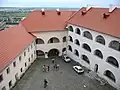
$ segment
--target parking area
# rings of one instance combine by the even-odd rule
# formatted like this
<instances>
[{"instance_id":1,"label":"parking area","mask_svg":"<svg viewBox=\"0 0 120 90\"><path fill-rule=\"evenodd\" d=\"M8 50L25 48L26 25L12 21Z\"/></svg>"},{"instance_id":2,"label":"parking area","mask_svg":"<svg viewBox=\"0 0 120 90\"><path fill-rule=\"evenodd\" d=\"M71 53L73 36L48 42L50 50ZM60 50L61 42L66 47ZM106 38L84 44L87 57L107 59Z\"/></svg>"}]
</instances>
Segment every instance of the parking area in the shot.
<instances>
[{"instance_id":1,"label":"parking area","mask_svg":"<svg viewBox=\"0 0 120 90\"><path fill-rule=\"evenodd\" d=\"M100 85L100 83L96 80L89 77L90 76L85 74L87 74L86 70L84 74L82 74L78 75L72 68L72 67L75 63L74 62L66 63L59 57L55 57L55 62L60 65L60 69L57 71L53 70L52 59L53 58L45 59L37 59L32 65L26 72L21 79L22 80L19 80L15 87L11 90L117 90L115 89L109 85ZM50 65L50 71L48 72L43 72L42 67L44 64L49 65ZM48 82L48 87L46 88L44 88L44 79L47 78Z\"/></svg>"}]
</instances>

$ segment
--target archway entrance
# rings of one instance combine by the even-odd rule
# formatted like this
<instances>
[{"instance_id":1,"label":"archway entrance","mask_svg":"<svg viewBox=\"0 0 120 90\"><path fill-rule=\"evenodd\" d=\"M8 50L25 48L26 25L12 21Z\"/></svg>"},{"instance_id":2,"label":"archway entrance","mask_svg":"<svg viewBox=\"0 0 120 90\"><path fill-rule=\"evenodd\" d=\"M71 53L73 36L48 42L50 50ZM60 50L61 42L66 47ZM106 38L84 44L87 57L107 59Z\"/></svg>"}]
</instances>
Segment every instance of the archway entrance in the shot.
<instances>
[{"instance_id":1,"label":"archway entrance","mask_svg":"<svg viewBox=\"0 0 120 90\"><path fill-rule=\"evenodd\" d=\"M97 74L98 70L98 64L95 64L94 70Z\"/></svg>"},{"instance_id":2,"label":"archway entrance","mask_svg":"<svg viewBox=\"0 0 120 90\"><path fill-rule=\"evenodd\" d=\"M44 52L40 50L36 50L36 53L38 58L41 57L45 57L45 56Z\"/></svg>"},{"instance_id":3,"label":"archway entrance","mask_svg":"<svg viewBox=\"0 0 120 90\"><path fill-rule=\"evenodd\" d=\"M59 56L59 50L57 49L51 49L48 53L48 57L57 56Z\"/></svg>"}]
</instances>

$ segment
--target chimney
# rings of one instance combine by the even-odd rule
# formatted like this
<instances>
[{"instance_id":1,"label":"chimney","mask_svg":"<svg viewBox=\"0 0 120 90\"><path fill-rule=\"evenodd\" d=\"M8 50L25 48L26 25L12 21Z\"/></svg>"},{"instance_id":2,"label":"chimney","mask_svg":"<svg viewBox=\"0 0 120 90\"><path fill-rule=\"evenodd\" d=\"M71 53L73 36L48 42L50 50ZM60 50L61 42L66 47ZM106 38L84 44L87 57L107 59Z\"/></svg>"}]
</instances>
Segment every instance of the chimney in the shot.
<instances>
[{"instance_id":1,"label":"chimney","mask_svg":"<svg viewBox=\"0 0 120 90\"><path fill-rule=\"evenodd\" d=\"M87 5L86 11L90 10L93 6L94 5Z\"/></svg>"},{"instance_id":2,"label":"chimney","mask_svg":"<svg viewBox=\"0 0 120 90\"><path fill-rule=\"evenodd\" d=\"M45 15L45 12L43 7L41 10L42 11L42 15Z\"/></svg>"},{"instance_id":3,"label":"chimney","mask_svg":"<svg viewBox=\"0 0 120 90\"><path fill-rule=\"evenodd\" d=\"M86 10L82 11L81 10L82 15L84 15L94 6L96 5L87 5Z\"/></svg>"},{"instance_id":4,"label":"chimney","mask_svg":"<svg viewBox=\"0 0 120 90\"><path fill-rule=\"evenodd\" d=\"M82 15L85 15L87 11L81 11Z\"/></svg>"},{"instance_id":5,"label":"chimney","mask_svg":"<svg viewBox=\"0 0 120 90\"><path fill-rule=\"evenodd\" d=\"M61 15L61 13L59 9L56 9L58 15Z\"/></svg>"},{"instance_id":6,"label":"chimney","mask_svg":"<svg viewBox=\"0 0 120 90\"><path fill-rule=\"evenodd\" d=\"M109 11L110 13L114 11L116 8L120 8L120 5L116 5L110 4L109 7Z\"/></svg>"},{"instance_id":7,"label":"chimney","mask_svg":"<svg viewBox=\"0 0 120 90\"><path fill-rule=\"evenodd\" d=\"M105 19L110 16L110 13L104 13L103 16L104 20Z\"/></svg>"}]
</instances>

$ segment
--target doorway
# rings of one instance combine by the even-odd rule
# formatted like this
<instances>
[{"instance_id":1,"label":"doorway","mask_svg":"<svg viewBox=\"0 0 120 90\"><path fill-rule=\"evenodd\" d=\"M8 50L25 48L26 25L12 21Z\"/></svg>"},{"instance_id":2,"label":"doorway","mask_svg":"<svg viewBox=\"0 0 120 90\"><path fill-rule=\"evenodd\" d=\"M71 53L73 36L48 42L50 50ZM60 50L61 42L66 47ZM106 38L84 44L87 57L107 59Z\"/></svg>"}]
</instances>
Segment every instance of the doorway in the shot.
<instances>
[{"instance_id":1,"label":"doorway","mask_svg":"<svg viewBox=\"0 0 120 90\"><path fill-rule=\"evenodd\" d=\"M48 53L48 57L55 56L59 56L59 50L55 49L51 49Z\"/></svg>"}]
</instances>

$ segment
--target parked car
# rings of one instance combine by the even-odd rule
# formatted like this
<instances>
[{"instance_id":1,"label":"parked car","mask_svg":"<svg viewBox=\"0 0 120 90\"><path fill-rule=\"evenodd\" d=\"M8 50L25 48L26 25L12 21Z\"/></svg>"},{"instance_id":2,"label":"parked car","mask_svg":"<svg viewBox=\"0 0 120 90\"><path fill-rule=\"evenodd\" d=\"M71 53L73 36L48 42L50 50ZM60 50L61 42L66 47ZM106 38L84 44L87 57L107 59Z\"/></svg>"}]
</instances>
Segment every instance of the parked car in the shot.
<instances>
[{"instance_id":1,"label":"parked car","mask_svg":"<svg viewBox=\"0 0 120 90\"><path fill-rule=\"evenodd\" d=\"M64 54L63 59L65 62L70 62L72 60L66 55L65 56Z\"/></svg>"},{"instance_id":2,"label":"parked car","mask_svg":"<svg viewBox=\"0 0 120 90\"><path fill-rule=\"evenodd\" d=\"M79 74L84 73L84 69L82 67L75 65L77 66L73 66L73 69Z\"/></svg>"}]
</instances>

